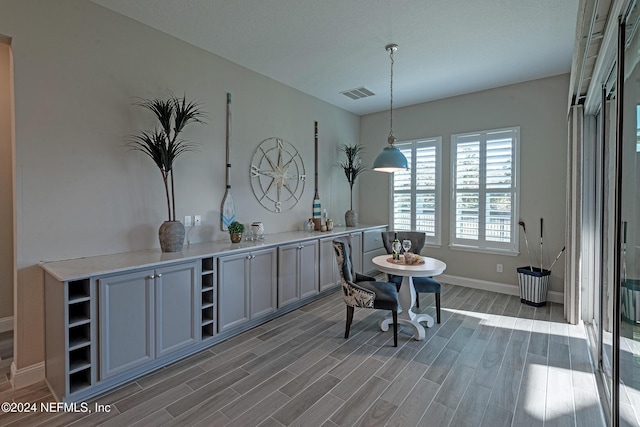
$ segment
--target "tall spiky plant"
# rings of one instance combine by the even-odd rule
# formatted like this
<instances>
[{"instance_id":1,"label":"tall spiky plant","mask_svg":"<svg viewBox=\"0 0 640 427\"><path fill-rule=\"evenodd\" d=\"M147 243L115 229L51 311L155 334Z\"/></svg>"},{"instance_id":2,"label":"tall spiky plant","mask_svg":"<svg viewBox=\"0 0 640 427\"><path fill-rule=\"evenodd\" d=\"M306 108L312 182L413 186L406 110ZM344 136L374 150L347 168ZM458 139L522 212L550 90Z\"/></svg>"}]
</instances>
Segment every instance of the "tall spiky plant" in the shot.
<instances>
[{"instance_id":1,"label":"tall spiky plant","mask_svg":"<svg viewBox=\"0 0 640 427\"><path fill-rule=\"evenodd\" d=\"M176 159L185 152L193 150L198 144L178 138L180 134L189 123L206 123L204 120L205 114L201 109L201 105L194 101L187 101L186 96L180 98L172 94L166 99L143 99L133 104L145 108L153 112L160 124L152 131L143 130L132 136L126 145L132 150L143 152L151 158L159 169L162 175L167 202L168 217L169 221L175 221L175 199L173 166Z\"/></svg>"},{"instance_id":2,"label":"tall spiky plant","mask_svg":"<svg viewBox=\"0 0 640 427\"><path fill-rule=\"evenodd\" d=\"M351 146L344 144L340 150L346 154L346 161L339 163L345 174L350 186L350 209L353 210L352 190L357 177L368 168L361 164L360 154L364 153L364 147L358 144Z\"/></svg>"}]
</instances>

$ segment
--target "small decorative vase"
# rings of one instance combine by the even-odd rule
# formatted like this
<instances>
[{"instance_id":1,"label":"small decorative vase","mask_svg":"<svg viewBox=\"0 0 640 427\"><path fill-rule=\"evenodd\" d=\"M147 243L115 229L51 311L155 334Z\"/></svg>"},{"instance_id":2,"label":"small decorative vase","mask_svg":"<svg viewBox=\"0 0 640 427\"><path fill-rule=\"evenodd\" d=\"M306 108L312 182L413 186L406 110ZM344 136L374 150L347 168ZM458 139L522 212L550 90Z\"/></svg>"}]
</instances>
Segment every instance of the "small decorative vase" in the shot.
<instances>
[{"instance_id":1,"label":"small decorative vase","mask_svg":"<svg viewBox=\"0 0 640 427\"><path fill-rule=\"evenodd\" d=\"M345 214L345 222L347 227L355 227L357 222L357 213L353 210L348 210Z\"/></svg>"},{"instance_id":2,"label":"small decorative vase","mask_svg":"<svg viewBox=\"0 0 640 427\"><path fill-rule=\"evenodd\" d=\"M258 221L257 222L253 222L250 227L251 229L252 236L254 240L262 240L264 235L264 226L262 222Z\"/></svg>"},{"instance_id":3,"label":"small decorative vase","mask_svg":"<svg viewBox=\"0 0 640 427\"><path fill-rule=\"evenodd\" d=\"M179 221L166 221L160 226L159 233L159 239L162 252L181 252L184 244L185 230L184 225Z\"/></svg>"},{"instance_id":4,"label":"small decorative vase","mask_svg":"<svg viewBox=\"0 0 640 427\"><path fill-rule=\"evenodd\" d=\"M242 233L230 233L230 238L232 243L237 243L241 242L242 238Z\"/></svg>"}]
</instances>

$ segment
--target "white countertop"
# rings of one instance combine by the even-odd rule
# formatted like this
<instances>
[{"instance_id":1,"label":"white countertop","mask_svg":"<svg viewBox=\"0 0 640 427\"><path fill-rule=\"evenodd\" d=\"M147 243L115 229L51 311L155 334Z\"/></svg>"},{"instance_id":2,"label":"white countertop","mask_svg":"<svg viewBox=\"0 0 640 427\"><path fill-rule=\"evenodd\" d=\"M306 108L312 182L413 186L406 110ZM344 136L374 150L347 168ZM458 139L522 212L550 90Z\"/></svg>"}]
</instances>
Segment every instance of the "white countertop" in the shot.
<instances>
[{"instance_id":1,"label":"white countertop","mask_svg":"<svg viewBox=\"0 0 640 427\"><path fill-rule=\"evenodd\" d=\"M366 225L360 224L355 227L335 227L332 231L324 232L291 231L266 235L263 241L244 241L234 244L228 239L210 242L185 245L181 252L163 253L160 249L156 249L104 255L57 261L39 263L41 267L58 281L68 281L120 272L137 268L154 268L160 265L176 261L199 259L212 256L220 256L283 245L284 244L340 235L353 232L358 232L387 226L385 224L375 225Z\"/></svg>"}]
</instances>

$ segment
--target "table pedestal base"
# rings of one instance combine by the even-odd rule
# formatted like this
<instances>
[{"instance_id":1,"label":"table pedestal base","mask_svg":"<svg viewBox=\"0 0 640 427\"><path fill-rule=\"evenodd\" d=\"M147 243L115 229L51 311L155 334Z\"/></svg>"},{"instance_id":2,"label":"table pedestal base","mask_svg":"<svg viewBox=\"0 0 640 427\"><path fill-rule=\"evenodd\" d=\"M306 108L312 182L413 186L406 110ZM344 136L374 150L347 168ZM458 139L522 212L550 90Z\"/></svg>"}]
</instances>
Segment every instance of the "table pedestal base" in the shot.
<instances>
[{"instance_id":1,"label":"table pedestal base","mask_svg":"<svg viewBox=\"0 0 640 427\"><path fill-rule=\"evenodd\" d=\"M400 290L398 294L400 305L398 312L398 323L413 327L415 339L419 341L425 339L425 330L423 326L420 322L426 322L428 328L434 325L434 320L429 314L416 314L410 309L415 305L416 294L411 276L404 276ZM380 321L380 327L382 331L387 331L394 321L390 315ZM409 307L409 309L403 311L402 307Z\"/></svg>"}]
</instances>

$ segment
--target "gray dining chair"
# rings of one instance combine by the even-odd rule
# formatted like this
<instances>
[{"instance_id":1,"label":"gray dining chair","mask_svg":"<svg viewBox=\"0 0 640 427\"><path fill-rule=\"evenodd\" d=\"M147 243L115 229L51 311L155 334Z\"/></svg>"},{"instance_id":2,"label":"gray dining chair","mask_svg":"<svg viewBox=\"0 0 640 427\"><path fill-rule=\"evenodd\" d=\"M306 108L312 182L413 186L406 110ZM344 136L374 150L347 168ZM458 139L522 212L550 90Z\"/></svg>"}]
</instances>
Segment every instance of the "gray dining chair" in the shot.
<instances>
[{"instance_id":1,"label":"gray dining chair","mask_svg":"<svg viewBox=\"0 0 640 427\"><path fill-rule=\"evenodd\" d=\"M382 233L383 244L388 254L392 254L392 243L397 232L398 240L401 242L406 239L410 240L412 244L410 251L419 255L425 244L426 236L424 232L408 231L387 231ZM416 294L416 307L419 308L419 293L434 293L435 297L437 323L441 323L440 302L441 288L441 284L431 277L412 277ZM388 274L388 280L399 287L402 281L402 276L397 276Z\"/></svg>"},{"instance_id":2,"label":"gray dining chair","mask_svg":"<svg viewBox=\"0 0 640 427\"><path fill-rule=\"evenodd\" d=\"M355 307L388 310L392 311L394 340L394 347L397 347L397 315L399 304L396 284L376 281L374 278L356 273L353 269L351 240L350 236L343 236L333 240L333 244L339 269L340 276L343 292L344 301L347 307L347 314L345 332L345 339L348 339Z\"/></svg>"}]
</instances>

